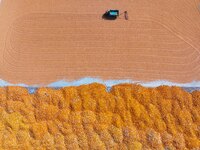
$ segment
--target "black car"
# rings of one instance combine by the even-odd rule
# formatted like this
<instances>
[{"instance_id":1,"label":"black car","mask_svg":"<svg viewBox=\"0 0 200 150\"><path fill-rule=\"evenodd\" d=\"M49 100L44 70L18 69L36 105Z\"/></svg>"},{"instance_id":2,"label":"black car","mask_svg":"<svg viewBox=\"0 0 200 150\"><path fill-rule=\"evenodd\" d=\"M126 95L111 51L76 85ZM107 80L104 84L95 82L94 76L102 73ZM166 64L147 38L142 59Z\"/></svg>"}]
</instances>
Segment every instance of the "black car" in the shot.
<instances>
[{"instance_id":1,"label":"black car","mask_svg":"<svg viewBox=\"0 0 200 150\"><path fill-rule=\"evenodd\" d=\"M109 10L105 12L102 17L103 19L114 20L119 16L119 10Z\"/></svg>"}]
</instances>

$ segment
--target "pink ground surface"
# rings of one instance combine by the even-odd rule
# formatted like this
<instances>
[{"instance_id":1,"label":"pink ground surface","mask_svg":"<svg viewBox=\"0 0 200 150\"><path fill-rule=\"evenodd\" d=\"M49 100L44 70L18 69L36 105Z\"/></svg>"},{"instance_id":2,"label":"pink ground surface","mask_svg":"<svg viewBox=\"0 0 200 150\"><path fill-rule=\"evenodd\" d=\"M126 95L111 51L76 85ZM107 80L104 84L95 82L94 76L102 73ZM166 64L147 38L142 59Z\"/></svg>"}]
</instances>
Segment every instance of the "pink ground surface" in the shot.
<instances>
[{"instance_id":1,"label":"pink ground surface","mask_svg":"<svg viewBox=\"0 0 200 150\"><path fill-rule=\"evenodd\" d=\"M174 82L189 82L195 80L200 80L200 5L200 0L155 0L125 0L121 1L113 0L108 1L102 0L44 0L11 0L9 1L3 0L0 5L0 78L13 83L26 83L30 84L49 83L63 78L73 80L85 77L99 77L103 79L128 79L145 81L162 80L168 80ZM108 9L119 9L121 12L128 11L129 20L125 20L123 14L115 21L102 20L101 15Z\"/></svg>"}]
</instances>

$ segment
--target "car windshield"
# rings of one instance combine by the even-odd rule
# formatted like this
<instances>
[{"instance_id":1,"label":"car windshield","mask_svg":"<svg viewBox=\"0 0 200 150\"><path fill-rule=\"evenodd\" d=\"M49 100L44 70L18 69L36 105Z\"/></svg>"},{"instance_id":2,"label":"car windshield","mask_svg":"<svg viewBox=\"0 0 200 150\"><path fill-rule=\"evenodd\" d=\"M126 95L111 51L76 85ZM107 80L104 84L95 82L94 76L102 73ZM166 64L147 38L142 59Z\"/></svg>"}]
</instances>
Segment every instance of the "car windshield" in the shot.
<instances>
[{"instance_id":1,"label":"car windshield","mask_svg":"<svg viewBox=\"0 0 200 150\"><path fill-rule=\"evenodd\" d=\"M110 15L117 15L117 12L110 12Z\"/></svg>"}]
</instances>

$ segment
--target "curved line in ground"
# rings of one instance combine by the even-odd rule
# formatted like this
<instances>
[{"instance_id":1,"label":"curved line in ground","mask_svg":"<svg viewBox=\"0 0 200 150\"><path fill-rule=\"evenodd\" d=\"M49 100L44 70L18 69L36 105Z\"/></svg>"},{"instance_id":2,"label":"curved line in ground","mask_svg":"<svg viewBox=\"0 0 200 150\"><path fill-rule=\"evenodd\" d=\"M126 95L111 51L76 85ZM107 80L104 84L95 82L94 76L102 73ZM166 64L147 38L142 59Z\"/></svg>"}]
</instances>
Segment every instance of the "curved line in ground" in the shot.
<instances>
[{"instance_id":1,"label":"curved line in ground","mask_svg":"<svg viewBox=\"0 0 200 150\"><path fill-rule=\"evenodd\" d=\"M14 50L13 46L12 49ZM17 51L16 51L17 53L19 52ZM192 55L191 53L190 55ZM11 43L11 45L12 45L12 44Z\"/></svg>"},{"instance_id":2,"label":"curved line in ground","mask_svg":"<svg viewBox=\"0 0 200 150\"><path fill-rule=\"evenodd\" d=\"M191 46L191 45L190 44L190 46Z\"/></svg>"},{"instance_id":3,"label":"curved line in ground","mask_svg":"<svg viewBox=\"0 0 200 150\"><path fill-rule=\"evenodd\" d=\"M165 28L170 32L172 33L177 37L189 45L200 54L200 52L196 47L191 44L180 35L174 31L172 30L166 25L158 21L152 20L150 21L156 22Z\"/></svg>"},{"instance_id":4,"label":"curved line in ground","mask_svg":"<svg viewBox=\"0 0 200 150\"><path fill-rule=\"evenodd\" d=\"M191 59L194 61L191 61L188 63L187 64L188 65L192 64L192 62L193 64L195 60L196 61L199 57L199 56L194 59ZM12 56L12 52L11 54L9 50L5 51L10 54L11 58ZM173 63L158 63L161 64L175 64ZM189 54L187 58L191 56L192 54L193 56L194 51L193 53L190 53L190 56ZM17 67L16 68L21 66L11 65L13 66ZM187 65L185 64L187 63L183 64L178 64L181 65ZM138 61L138 63L143 63L139 61ZM155 64L159 64L157 63L152 63ZM15 57L12 58L15 59ZM149 55L144 55L147 56ZM53 60L48 60L51 61ZM118 62L120 61L115 61ZM181 58L182 58L182 57L181 56ZM137 62L136 61L136 63L137 63Z\"/></svg>"},{"instance_id":5,"label":"curved line in ground","mask_svg":"<svg viewBox=\"0 0 200 150\"><path fill-rule=\"evenodd\" d=\"M144 69L132 69L129 71L125 71L127 72L131 72L133 70L142 70L147 71ZM190 72L186 73L188 72L182 72L181 73L188 74L195 74L193 73L192 72L191 70ZM175 72L180 73L180 72L180 71L176 72L178 71L161 71L164 72L172 72L170 73ZM116 70L122 70L123 73L124 71L124 69L118 68L116 66ZM156 69L152 70L154 69L148 70L149 71L159 71ZM105 72L110 71L110 69L108 70L104 69ZM79 71L76 70L76 71L77 72L81 72L81 70ZM33 71L35 72L42 72L40 71ZM23 72L21 71L15 71L18 72ZM9 68L12 66L13 68L13 66L12 64ZM102 68L101 71L98 72L102 72ZM76 72L74 71L71 72ZM71 68L70 66L69 68ZM78 69L77 67L76 69ZM12 68L11 70L13 70ZM32 71L34 70L30 70ZM95 70L94 72L96 72ZM16 68L15 67L15 69L16 69ZM46 71L45 70L45 72L46 72Z\"/></svg>"},{"instance_id":6,"label":"curved line in ground","mask_svg":"<svg viewBox=\"0 0 200 150\"><path fill-rule=\"evenodd\" d=\"M144 21L151 21L160 25L164 28L168 30L170 32L174 34L172 35L174 35L183 41L188 44L192 47L198 52L199 52L199 50L191 44L180 35L171 29L166 25L155 19L156 18L149 19L145 18L147 19L137 19L135 20ZM25 16L28 16L30 14L42 14L40 13L36 13L38 12L34 13L30 13L24 14L20 17L17 18L17 20L16 18L14 22L19 19ZM60 14L58 13L41 13L44 14ZM68 14L68 12L65 12L65 14ZM73 13L76 14L78 13ZM128 20L131 21L133 20Z\"/></svg>"},{"instance_id":7,"label":"curved line in ground","mask_svg":"<svg viewBox=\"0 0 200 150\"><path fill-rule=\"evenodd\" d=\"M179 76L180 77L181 76L188 76L188 77L187 78L191 79L191 78L190 74L189 76L187 75L185 74L180 74L176 75L178 74L173 75L169 74L165 74L165 76ZM160 73L156 74L158 73L149 73L149 70L148 73L145 74L148 74L157 75L155 74L160 75ZM137 72L137 74L143 74L145 73L141 73ZM122 75L124 72L125 71L122 71ZM147 71L143 69L145 72ZM83 74L85 72L84 70ZM150 72L152 71L151 69ZM101 72L103 71L98 71ZM134 70L136 70L135 68ZM157 69L156 71L158 71ZM75 72L74 70L73 72ZM78 72L80 72L79 70ZM180 73L179 71L178 73ZM174 78L173 80L175 80ZM131 71L132 73L132 70ZM95 70L95 72L96 72L96 71ZM165 72L166 72L166 71L165 70ZM23 71L23 73L24 73L24 72ZM191 72L190 71L190 73L191 73ZM122 78L122 77L121 76L121 78ZM176 77L176 78L177 78L178 77ZM185 77L184 78L186 79ZM172 78L171 77L171 79L172 79Z\"/></svg>"},{"instance_id":8,"label":"curved line in ground","mask_svg":"<svg viewBox=\"0 0 200 150\"><path fill-rule=\"evenodd\" d=\"M191 44L186 42L184 39L181 39L192 47L194 48L195 47L191 46Z\"/></svg>"},{"instance_id":9,"label":"curved line in ground","mask_svg":"<svg viewBox=\"0 0 200 150\"><path fill-rule=\"evenodd\" d=\"M200 0L198 4L197 0L194 0L195 6L195 7L197 10L197 11L199 14L200 16Z\"/></svg>"},{"instance_id":10,"label":"curved line in ground","mask_svg":"<svg viewBox=\"0 0 200 150\"><path fill-rule=\"evenodd\" d=\"M20 67L15 65L9 61L6 60L8 59L3 59L6 61L7 61L7 63L11 65L7 66L7 70L8 69L12 66L12 71L14 66L16 70L17 67ZM134 62L136 63L143 64L148 62ZM186 65L183 64L181 65L180 63L179 66L185 65L184 66ZM174 63L171 63L172 66ZM153 63L153 64L157 64L156 63ZM197 66L196 66L197 68L199 67ZM184 72L187 73L187 72L188 71ZM157 63L158 64L159 64L161 63ZM167 63L162 63L165 64ZM191 74L191 69L190 72ZM69 68L71 68L70 66ZM193 58L193 60L194 60L194 59ZM50 61L51 61L51 60L50 59ZM77 69L77 68L76 67L76 69ZM16 71L17 73L17 70ZM170 71L169 70L169 72L170 72ZM172 72L173 72L173 71L172 70Z\"/></svg>"}]
</instances>

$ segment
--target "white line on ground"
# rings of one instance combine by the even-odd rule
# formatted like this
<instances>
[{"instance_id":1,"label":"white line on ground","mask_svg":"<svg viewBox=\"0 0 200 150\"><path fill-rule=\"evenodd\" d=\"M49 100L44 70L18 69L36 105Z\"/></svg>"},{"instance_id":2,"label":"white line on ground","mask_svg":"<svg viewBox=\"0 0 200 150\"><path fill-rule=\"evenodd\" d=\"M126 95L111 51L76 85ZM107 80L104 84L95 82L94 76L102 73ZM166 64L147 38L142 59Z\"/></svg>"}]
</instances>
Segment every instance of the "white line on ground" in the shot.
<instances>
[{"instance_id":1,"label":"white line on ground","mask_svg":"<svg viewBox=\"0 0 200 150\"><path fill-rule=\"evenodd\" d=\"M200 87L200 81L193 81L189 83L176 83L164 80L158 80L150 82L135 81L127 79L117 80L103 80L99 78L95 78L85 77L87 78L82 78L78 80L68 81L70 80L61 80L45 85L30 85L21 83L15 84L10 83L6 81L0 79L0 87L9 86L14 86L31 87L39 87L43 86L55 88L54 87L76 86L77 86L85 84L89 84L94 83L94 82L103 84L108 87L113 87L111 86L124 83L135 84L139 84L146 87L157 87L163 85L173 86L186 87Z\"/></svg>"}]
</instances>

